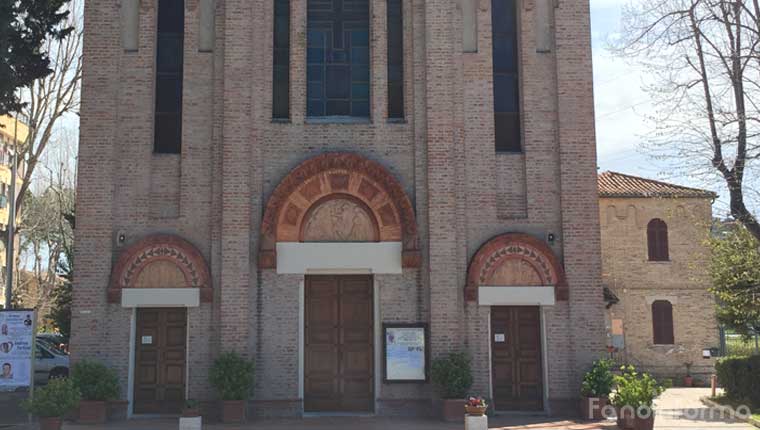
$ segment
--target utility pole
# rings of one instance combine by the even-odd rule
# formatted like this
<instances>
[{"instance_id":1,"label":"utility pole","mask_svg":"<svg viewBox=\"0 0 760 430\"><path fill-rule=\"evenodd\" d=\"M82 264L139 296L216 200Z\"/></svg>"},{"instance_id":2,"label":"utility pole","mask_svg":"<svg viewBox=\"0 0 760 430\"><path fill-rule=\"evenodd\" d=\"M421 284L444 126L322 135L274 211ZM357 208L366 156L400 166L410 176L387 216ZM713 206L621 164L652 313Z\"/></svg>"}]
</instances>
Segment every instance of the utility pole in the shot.
<instances>
[{"instance_id":1,"label":"utility pole","mask_svg":"<svg viewBox=\"0 0 760 430\"><path fill-rule=\"evenodd\" d=\"M12 309L12 295L14 260L14 234L16 215L16 201L15 188L17 172L18 154L17 134L18 128L18 118L14 116L14 127L13 150L11 161L11 172L9 196L9 217L7 227L6 267L5 309Z\"/></svg>"}]
</instances>

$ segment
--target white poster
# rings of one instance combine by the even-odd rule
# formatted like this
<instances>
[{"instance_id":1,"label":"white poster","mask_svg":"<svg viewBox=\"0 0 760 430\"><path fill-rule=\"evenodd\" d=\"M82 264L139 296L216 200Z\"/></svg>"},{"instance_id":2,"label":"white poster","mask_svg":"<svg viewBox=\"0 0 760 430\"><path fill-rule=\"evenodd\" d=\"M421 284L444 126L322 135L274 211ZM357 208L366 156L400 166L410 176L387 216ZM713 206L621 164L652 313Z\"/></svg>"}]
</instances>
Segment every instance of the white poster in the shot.
<instances>
[{"instance_id":1,"label":"white poster","mask_svg":"<svg viewBox=\"0 0 760 430\"><path fill-rule=\"evenodd\" d=\"M386 327L385 335L386 337L386 380L391 381L426 381L426 362L425 327Z\"/></svg>"},{"instance_id":2,"label":"white poster","mask_svg":"<svg viewBox=\"0 0 760 430\"><path fill-rule=\"evenodd\" d=\"M30 386L31 380L33 352L32 350L34 337L34 312L29 310L11 311L0 311L0 387L9 387Z\"/></svg>"}]
</instances>

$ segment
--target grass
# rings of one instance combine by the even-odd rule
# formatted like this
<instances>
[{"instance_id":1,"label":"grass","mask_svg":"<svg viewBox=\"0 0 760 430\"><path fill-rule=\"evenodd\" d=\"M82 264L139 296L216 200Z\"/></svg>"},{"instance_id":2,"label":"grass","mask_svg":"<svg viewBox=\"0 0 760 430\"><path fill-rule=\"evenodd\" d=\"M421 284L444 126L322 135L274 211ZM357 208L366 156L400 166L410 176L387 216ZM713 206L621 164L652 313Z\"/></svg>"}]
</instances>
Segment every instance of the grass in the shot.
<instances>
[{"instance_id":1,"label":"grass","mask_svg":"<svg viewBox=\"0 0 760 430\"><path fill-rule=\"evenodd\" d=\"M752 339L747 341L740 336L735 334L726 334L726 355L735 356L747 356L755 354L758 352L755 347L755 341Z\"/></svg>"}]
</instances>

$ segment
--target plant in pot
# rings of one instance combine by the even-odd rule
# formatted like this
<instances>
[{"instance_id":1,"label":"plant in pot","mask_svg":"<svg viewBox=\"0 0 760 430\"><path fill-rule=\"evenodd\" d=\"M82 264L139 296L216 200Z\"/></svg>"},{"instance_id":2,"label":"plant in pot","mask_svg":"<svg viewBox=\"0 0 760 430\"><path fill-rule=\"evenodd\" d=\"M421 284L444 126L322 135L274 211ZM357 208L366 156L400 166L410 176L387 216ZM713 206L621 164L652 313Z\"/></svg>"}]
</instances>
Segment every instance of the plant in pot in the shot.
<instances>
[{"instance_id":1,"label":"plant in pot","mask_svg":"<svg viewBox=\"0 0 760 430\"><path fill-rule=\"evenodd\" d=\"M466 394L472 385L473 381L469 358L464 353L451 353L446 356L435 359L431 366L431 375L432 381L443 398L442 403L442 416L445 421L459 422L464 420L464 414L462 409L462 405L465 401Z\"/></svg>"},{"instance_id":2,"label":"plant in pot","mask_svg":"<svg viewBox=\"0 0 760 430\"><path fill-rule=\"evenodd\" d=\"M79 405L81 396L79 391L71 380L64 378L56 378L50 380L46 386L34 390L32 397L25 400L22 404L23 408L31 414L39 418L40 430L60 430L62 425L63 417L71 411L76 409Z\"/></svg>"},{"instance_id":3,"label":"plant in pot","mask_svg":"<svg viewBox=\"0 0 760 430\"><path fill-rule=\"evenodd\" d=\"M201 416L200 409L200 404L197 400L193 399L187 399L184 404L182 412L182 417L196 417Z\"/></svg>"},{"instance_id":4,"label":"plant in pot","mask_svg":"<svg viewBox=\"0 0 760 430\"><path fill-rule=\"evenodd\" d=\"M590 420L600 420L605 418L603 413L605 408L609 402L609 398L614 382L614 376L612 372L613 361L606 359L601 359L594 362L591 369L585 374L581 388L582 401L581 399L581 414L583 419Z\"/></svg>"},{"instance_id":5,"label":"plant in pot","mask_svg":"<svg viewBox=\"0 0 760 430\"><path fill-rule=\"evenodd\" d=\"M690 371L693 364L692 362L686 362L684 364L686 368L686 375L684 376L683 383L685 387L691 387L694 385L694 381Z\"/></svg>"},{"instance_id":6,"label":"plant in pot","mask_svg":"<svg viewBox=\"0 0 760 430\"><path fill-rule=\"evenodd\" d=\"M83 359L72 366L70 375L73 382L81 394L82 400L79 405L79 416L78 421L83 424L104 424L107 419L107 402L117 398L120 392L119 381L115 371L98 362Z\"/></svg>"},{"instance_id":7,"label":"plant in pot","mask_svg":"<svg viewBox=\"0 0 760 430\"><path fill-rule=\"evenodd\" d=\"M487 402L481 397L469 397L465 404L465 410L468 415L477 416L482 416L486 413L488 406Z\"/></svg>"},{"instance_id":8,"label":"plant in pot","mask_svg":"<svg viewBox=\"0 0 760 430\"><path fill-rule=\"evenodd\" d=\"M234 352L227 352L220 355L215 361L210 371L210 381L218 393L222 402L222 422L227 423L241 423L245 421L246 406L254 381L254 364L252 360L248 360Z\"/></svg>"},{"instance_id":9,"label":"plant in pot","mask_svg":"<svg viewBox=\"0 0 760 430\"><path fill-rule=\"evenodd\" d=\"M619 429L653 430L655 417L652 407L655 399L665 390L665 386L659 383L647 373L639 374L633 366L623 366L621 375L614 377L617 387L612 400L618 415L618 425Z\"/></svg>"}]
</instances>

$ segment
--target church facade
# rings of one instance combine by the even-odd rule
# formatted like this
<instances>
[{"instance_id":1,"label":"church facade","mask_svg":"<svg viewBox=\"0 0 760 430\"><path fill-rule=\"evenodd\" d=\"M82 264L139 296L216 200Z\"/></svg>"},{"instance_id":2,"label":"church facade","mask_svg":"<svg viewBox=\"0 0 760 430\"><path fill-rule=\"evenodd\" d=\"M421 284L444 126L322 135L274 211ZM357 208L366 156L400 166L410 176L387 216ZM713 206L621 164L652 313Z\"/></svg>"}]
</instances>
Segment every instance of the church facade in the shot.
<instances>
[{"instance_id":1,"label":"church facade","mask_svg":"<svg viewBox=\"0 0 760 430\"><path fill-rule=\"evenodd\" d=\"M496 410L561 412L575 407L582 374L605 350L588 1L567 0L121 0L95 0L85 3L85 34L76 236L76 269L71 350L73 359L96 358L117 370L131 414L176 413L186 398L210 402L217 398L208 381L209 367L220 352L235 351L256 361L256 379L249 406L253 415L297 416L308 412L429 415L438 396L427 376L418 381L394 381L388 377L387 326L425 327L426 361L461 351L470 358L474 379L472 394L491 398Z\"/></svg>"}]
</instances>

